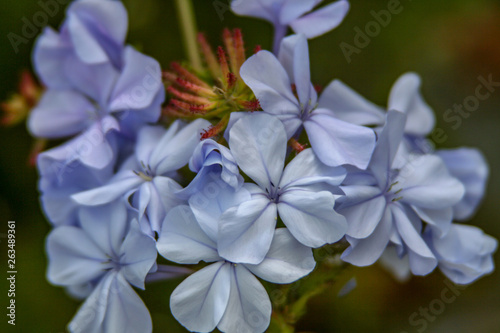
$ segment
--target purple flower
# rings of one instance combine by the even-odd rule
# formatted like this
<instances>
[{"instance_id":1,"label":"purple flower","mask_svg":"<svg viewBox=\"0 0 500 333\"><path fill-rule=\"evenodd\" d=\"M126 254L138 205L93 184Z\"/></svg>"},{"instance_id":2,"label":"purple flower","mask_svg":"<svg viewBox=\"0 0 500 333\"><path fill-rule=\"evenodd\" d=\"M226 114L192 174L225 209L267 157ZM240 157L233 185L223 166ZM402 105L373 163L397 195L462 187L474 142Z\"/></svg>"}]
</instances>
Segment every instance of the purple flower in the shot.
<instances>
[{"instance_id":1,"label":"purple flower","mask_svg":"<svg viewBox=\"0 0 500 333\"><path fill-rule=\"evenodd\" d=\"M174 180L176 171L187 164L200 141L201 131L211 125L207 120L199 119L183 127L181 121L176 121L166 130L159 126L145 126L139 132L134 154L127 159L116 174L106 185L90 190L75 194L71 197L79 204L93 206L109 203L121 197L131 198L133 206L139 213L139 220L144 231L149 233L158 232L168 210L184 201L177 195L183 188ZM144 223L143 217L147 217L148 223Z\"/></svg>"},{"instance_id":2,"label":"purple flower","mask_svg":"<svg viewBox=\"0 0 500 333\"><path fill-rule=\"evenodd\" d=\"M28 126L34 136L49 138L61 138L81 134L77 139L66 144L74 153L67 160L78 160L87 165L97 168L104 168L113 159L112 150L105 134L110 131L118 131L123 135L134 138L137 129L145 123L158 121L165 94L161 78L161 70L157 61L138 52L131 47L123 45L127 27L127 15L122 3L118 1L98 0L82 0L73 3L68 9L67 16L59 34L51 29L47 28L37 41L34 53L35 68L48 90L30 115ZM81 149L82 143L90 136L96 137L90 152L82 153Z\"/></svg>"},{"instance_id":3,"label":"purple flower","mask_svg":"<svg viewBox=\"0 0 500 333\"><path fill-rule=\"evenodd\" d=\"M155 266L157 254L154 240L140 231L137 221L128 219L125 205L121 203L114 203L103 207L82 209L79 213L79 223L81 227L69 226L61 226L52 231L47 240L47 252L49 257L48 278L51 283L69 287L94 285L93 289L69 325L69 330L73 332L99 332L103 331L122 332L152 332L152 325L150 315L145 305L129 284L144 290L145 277Z\"/></svg>"},{"instance_id":4,"label":"purple flower","mask_svg":"<svg viewBox=\"0 0 500 333\"><path fill-rule=\"evenodd\" d=\"M311 12L316 6L320 4L324 0L233 0L231 4L232 11L239 15L261 18L270 22L274 25L275 35L274 49L277 54L281 40L286 35L289 25L296 33L305 35L308 38L314 38L326 33L337 27L343 20L350 8L349 2L344 0L337 1L315 11Z\"/></svg>"},{"instance_id":5,"label":"purple flower","mask_svg":"<svg viewBox=\"0 0 500 333\"><path fill-rule=\"evenodd\" d=\"M333 111L327 108L328 95L321 96L319 100L310 79L309 62L309 53L306 38L302 35L294 35L283 40L279 55L279 60L272 54L266 51L262 51L248 59L241 68L241 76L257 97L264 111L279 118L284 124L288 139L298 134L305 128L313 150L321 161L330 166L338 166L344 164L351 164L363 170L367 166L374 148L376 138L373 130L338 119ZM298 99L295 95L291 85L295 85Z\"/></svg>"},{"instance_id":6,"label":"purple flower","mask_svg":"<svg viewBox=\"0 0 500 333\"><path fill-rule=\"evenodd\" d=\"M438 261L420 236L423 228L422 219L439 235L444 235L450 230L453 213L453 206L462 199L464 192L462 184L450 175L445 165L439 157L431 155L412 156L403 154L397 155L403 135L407 117L399 111L389 111L384 129L381 133L367 171L352 172L347 178L342 189L346 195L339 200L337 211L345 216L348 222L347 239L351 245L342 255L342 259L355 265L362 266L371 265L382 255L388 244L396 245L400 257L408 253L412 272L417 275L429 274L435 267Z\"/></svg>"},{"instance_id":7,"label":"purple flower","mask_svg":"<svg viewBox=\"0 0 500 333\"><path fill-rule=\"evenodd\" d=\"M278 215L279 215L290 232L299 242L310 247L318 247L328 243L336 242L344 236L347 227L344 217L336 213L333 209L335 202L334 194L341 194L337 187L345 177L345 170L340 167L334 168L326 166L317 159L312 150L308 149L302 152L284 168L287 145L287 137L282 123L276 118L264 113L254 113L240 119L231 127L229 142L230 149L241 170L257 184L246 183L244 187L251 193L251 199L229 209L222 214L219 229L219 241L218 246L220 255L232 261L256 264L262 261L271 246Z\"/></svg>"},{"instance_id":8,"label":"purple flower","mask_svg":"<svg viewBox=\"0 0 500 333\"><path fill-rule=\"evenodd\" d=\"M217 327L223 332L264 332L269 325L271 313L271 303L266 291L254 275L274 283L290 283L310 273L315 268L315 262L310 249L297 242L286 229L277 229L274 233L273 241L263 260L255 265L243 264L229 261L217 251L221 235L211 232L207 233L203 230L217 230L217 222L222 210L215 212L214 219L204 219L201 225L188 206L179 206L170 211L164 223L157 245L160 254L171 261L184 264L195 264L202 260L211 264L190 276L175 289L170 298L170 305L172 313L177 320L190 331L209 332ZM223 202L229 206L237 202L228 195L224 195L215 201Z\"/></svg>"}]
</instances>

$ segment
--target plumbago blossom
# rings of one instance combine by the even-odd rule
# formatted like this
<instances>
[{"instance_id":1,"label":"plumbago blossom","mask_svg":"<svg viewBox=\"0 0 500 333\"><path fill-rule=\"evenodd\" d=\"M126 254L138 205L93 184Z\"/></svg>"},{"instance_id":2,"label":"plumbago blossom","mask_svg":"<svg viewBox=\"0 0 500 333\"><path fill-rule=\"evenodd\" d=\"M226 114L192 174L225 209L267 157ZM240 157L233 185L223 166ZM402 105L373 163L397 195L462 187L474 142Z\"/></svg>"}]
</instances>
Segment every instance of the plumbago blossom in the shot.
<instances>
[{"instance_id":1,"label":"plumbago blossom","mask_svg":"<svg viewBox=\"0 0 500 333\"><path fill-rule=\"evenodd\" d=\"M207 66L199 70L174 63L171 71L162 73L158 62L125 44L128 16L122 2L114 0L78 0L71 3L59 32L47 27L37 41L33 54L34 68L47 90L29 115L28 128L35 137L69 140L37 156L42 209L54 228L47 239L48 280L84 302L67 328L72 332L152 332L153 326L148 309L132 288L146 289L147 284L190 275L172 291L164 290L173 316L189 331L208 332L215 330L232 333L273 331L273 326L289 331L304 312L307 300L331 283L346 263L364 267L379 261L400 279L431 273L437 266L454 283L468 284L491 272L498 241L476 227L454 223L472 218L484 196L489 170L485 159L478 150L470 148L435 150L427 136L432 134L436 118L420 93L421 79L414 73L403 74L392 87L387 108L376 106L337 79L331 82L319 96L312 84L307 39L321 35L342 23L350 4L341 0L315 10L322 0L234 0L231 5L234 13L266 19L275 25L274 54L263 49L247 59L241 30L223 31L224 48L218 48L219 62L204 36L198 38ZM313 250L327 245L340 260L314 261ZM289 303L273 308L267 292L271 288L279 289ZM274 286L294 282L315 275L296 290ZM166 260L174 262L174 266L156 263L158 252ZM285 37L289 26L298 34ZM169 99L161 113L166 91Z\"/></svg>"},{"instance_id":2,"label":"plumbago blossom","mask_svg":"<svg viewBox=\"0 0 500 333\"><path fill-rule=\"evenodd\" d=\"M301 243L310 247L317 247L340 240L344 235L347 227L344 217L336 213L333 209L335 202L334 194L342 193L336 188L345 177L345 171L342 167L333 168L326 166L318 160L311 149L304 150L299 154L284 168L286 153L286 133L282 123L276 118L263 113L248 115L235 123L230 130L229 147L241 170L257 184L248 183L244 186L251 194L251 199L227 211L221 216L219 248L220 254L231 260L253 264L261 263L271 245L278 214L292 235Z\"/></svg>"},{"instance_id":3,"label":"plumbago blossom","mask_svg":"<svg viewBox=\"0 0 500 333\"><path fill-rule=\"evenodd\" d=\"M177 194L183 188L174 180L176 171L187 164L200 140L202 130L210 125L209 121L199 119L183 127L180 121L176 121L166 130L162 127L145 126L140 130L137 140L135 153L125 161L115 176L112 177L106 185L72 195L73 200L82 205L95 206L106 204L124 196L132 201L132 205L138 210L140 222L146 217L147 223L141 223L143 230L150 233L159 232L161 224L169 209L183 202Z\"/></svg>"},{"instance_id":4,"label":"plumbago blossom","mask_svg":"<svg viewBox=\"0 0 500 333\"><path fill-rule=\"evenodd\" d=\"M471 148L465 148L440 150L435 150L431 141L426 138L432 134L435 124L435 115L420 93L421 79L416 73L406 73L399 78L393 86L389 95L387 110L395 110L405 113L407 117L402 144L400 148L406 150L407 154L417 155L422 154L436 154L443 160L451 175L459 179L465 187L465 195L454 207L454 219L461 221L471 218L477 209L484 195L489 172L487 162L479 150ZM326 87L323 94L325 107L329 108L337 118L354 124L375 126L379 132L384 125L385 113L384 109L372 103L338 80L334 80L331 84Z\"/></svg>"},{"instance_id":5,"label":"plumbago blossom","mask_svg":"<svg viewBox=\"0 0 500 333\"><path fill-rule=\"evenodd\" d=\"M130 285L143 289L146 275L152 270L156 270L156 259L157 253L154 240L140 231L139 226L136 219L129 220L124 202L118 202L96 209L84 209L79 212L79 226L62 226L54 230L47 239L47 252L49 256L48 279L55 284L69 287L90 283L94 288L70 324L69 329L73 332L147 332L152 330L151 318L145 305Z\"/></svg>"},{"instance_id":6,"label":"plumbago blossom","mask_svg":"<svg viewBox=\"0 0 500 333\"><path fill-rule=\"evenodd\" d=\"M374 148L376 137L374 131L369 128L350 123L337 118L334 113L328 107L329 96L327 91L319 98L310 80L309 55L307 40L303 35L296 35L285 38L282 42L278 58L267 51L262 51L250 58L241 68L241 76L247 85L253 90L261 105L264 112L276 116L283 122L289 139L297 135L305 128L311 145L315 153L322 162L330 166L338 166L344 164L350 164L362 169L366 168ZM296 89L296 96L292 88L293 84Z\"/></svg>"},{"instance_id":7,"label":"plumbago blossom","mask_svg":"<svg viewBox=\"0 0 500 333\"><path fill-rule=\"evenodd\" d=\"M219 245L222 238L217 218L226 209L237 204L251 195L243 188L238 193L226 186L226 193L206 202L203 207L211 206L210 215L200 212L199 200L193 200L198 213L195 215L189 206L180 206L173 209L166 218L157 244L159 253L168 259L181 264L196 264L201 260L212 264L193 274L180 284L171 295L170 304L172 312L176 319L190 331L203 332L210 332L217 327L224 332L264 332L269 325L271 313L271 303L266 291L253 274L272 283L290 283L310 273L316 267L311 249L297 242L286 228L274 229L272 243L262 260L255 264L249 264L227 259L219 252Z\"/></svg>"},{"instance_id":8,"label":"plumbago blossom","mask_svg":"<svg viewBox=\"0 0 500 333\"><path fill-rule=\"evenodd\" d=\"M275 39L274 46L275 54L278 51L281 39L285 36L289 27L293 29L295 33L303 34L309 38L314 38L324 34L337 27L342 22L350 8L349 2L344 0L338 1L316 10L311 11L324 0L249 0L233 0L231 4L232 11L239 15L255 17L266 20L272 23L274 27Z\"/></svg>"},{"instance_id":9,"label":"plumbago blossom","mask_svg":"<svg viewBox=\"0 0 500 333\"><path fill-rule=\"evenodd\" d=\"M59 33L47 27L37 41L33 54L35 68L41 80L48 88L38 105L32 110L28 123L29 129L34 136L45 138L61 138L79 135L64 145L68 162L76 160L95 168L102 168L111 163L113 156L112 144L107 134L111 132L127 138L133 138L139 126L148 122L156 122L160 115L160 106L164 99L165 92L162 86L160 66L157 61L140 53L130 46L124 46L128 20L126 10L121 2L109 0L80 0L72 3L68 8L66 20L63 24Z\"/></svg>"}]
</instances>

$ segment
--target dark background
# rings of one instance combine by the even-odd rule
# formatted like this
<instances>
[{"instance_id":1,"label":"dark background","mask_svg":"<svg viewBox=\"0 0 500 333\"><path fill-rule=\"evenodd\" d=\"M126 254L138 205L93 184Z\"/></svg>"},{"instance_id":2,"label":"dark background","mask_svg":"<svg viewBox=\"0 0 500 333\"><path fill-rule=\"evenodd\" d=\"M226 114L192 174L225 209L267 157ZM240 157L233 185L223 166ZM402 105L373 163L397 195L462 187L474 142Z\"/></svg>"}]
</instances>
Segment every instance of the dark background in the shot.
<instances>
[{"instance_id":1,"label":"dark background","mask_svg":"<svg viewBox=\"0 0 500 333\"><path fill-rule=\"evenodd\" d=\"M499 145L500 141L500 88L455 130L442 118L445 111L474 93L480 76L492 75L494 81L500 81L500 4L492 0L402 0L402 13L392 16L392 21L358 54L353 54L349 65L338 46L342 41L353 45L356 25L364 30L365 24L374 20L370 12L386 9L390 0L351 0L352 8L344 23L334 31L310 42L313 81L324 86L332 79L339 78L377 104L385 105L391 85L405 71L416 71L422 76L424 98L434 108L439 127L444 130L448 138L438 146L450 148L461 146L477 147L483 151L489 161L491 174L487 196L479 212L469 224L477 225L496 238L500 237L500 175L497 171L500 167ZM32 142L23 125L0 129L0 263L0 277L6 273L6 234L8 220L16 220L17 244L16 327L6 325L7 285L4 278L0 278L0 332L63 332L79 306L60 288L49 285L45 279L46 261L43 242L50 229L40 210L36 188L37 172L26 163ZM446 288L444 276L436 272L425 278L413 278L409 283L400 284L379 267L349 270L357 277L358 287L346 297L336 298L340 283L312 301L309 313L300 324L300 330L315 332L416 332L418 327L410 325L409 316L421 307L427 308ZM184 55L173 0L125 0L130 16L129 43L157 59L166 69L171 61L183 59ZM500 275L495 273L472 284L427 325L421 332L500 332ZM5 100L14 92L21 70L31 66L30 55L34 39L19 46L19 53L15 52L6 35L11 32L21 35L24 16L31 22L34 15L42 9L37 1L28 0L2 1L0 17L0 100ZM212 0L194 0L199 29L205 31L213 45L221 43L220 36L222 27L242 27L249 54L258 43L269 49L271 42L271 26L262 21L237 17L227 11L220 20ZM179 281L154 285L141 295L148 306L153 317L155 331L184 332L171 316L168 304L170 293ZM49 21L56 28L65 14L62 8Z\"/></svg>"}]
</instances>

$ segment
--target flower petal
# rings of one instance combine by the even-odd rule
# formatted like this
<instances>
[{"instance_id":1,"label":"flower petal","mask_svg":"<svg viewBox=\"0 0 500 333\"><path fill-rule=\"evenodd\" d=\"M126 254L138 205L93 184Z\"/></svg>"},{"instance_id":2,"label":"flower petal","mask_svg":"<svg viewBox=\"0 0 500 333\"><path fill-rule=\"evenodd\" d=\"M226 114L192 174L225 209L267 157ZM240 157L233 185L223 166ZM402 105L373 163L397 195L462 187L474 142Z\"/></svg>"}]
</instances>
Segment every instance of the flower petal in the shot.
<instances>
[{"instance_id":1,"label":"flower petal","mask_svg":"<svg viewBox=\"0 0 500 333\"><path fill-rule=\"evenodd\" d=\"M356 239L348 236L346 237L351 246L345 250L341 257L345 261L357 266L369 266L376 262L380 257L386 248L393 228L392 215L390 209L386 209L380 222L370 236L364 239Z\"/></svg>"},{"instance_id":2,"label":"flower petal","mask_svg":"<svg viewBox=\"0 0 500 333\"><path fill-rule=\"evenodd\" d=\"M271 303L266 291L260 282L242 265L237 265L236 267L232 267L231 272L230 290L229 301L227 305L226 310L218 326L219 329L224 332L264 332L269 325L272 310Z\"/></svg>"},{"instance_id":3,"label":"flower petal","mask_svg":"<svg viewBox=\"0 0 500 333\"><path fill-rule=\"evenodd\" d=\"M465 188L465 194L461 201L453 207L455 219L461 221L468 219L474 214L483 198L486 190L486 185L489 174L489 170L487 162L481 152L477 149L465 148L450 150L441 150L437 151L437 155L441 157L446 165L451 175L461 181Z\"/></svg>"},{"instance_id":4,"label":"flower petal","mask_svg":"<svg viewBox=\"0 0 500 333\"><path fill-rule=\"evenodd\" d=\"M131 190L137 188L146 181L131 171L122 171L114 177L114 179L107 185L72 195L72 199L78 203L84 205L94 206L108 203L113 201Z\"/></svg>"},{"instance_id":5,"label":"flower petal","mask_svg":"<svg viewBox=\"0 0 500 333\"><path fill-rule=\"evenodd\" d=\"M164 221L160 235L157 242L157 248L159 253L167 259L178 263L189 264L195 264L202 260L209 262L220 260L217 250L217 244L205 234L199 225L189 206L179 206L170 210Z\"/></svg>"},{"instance_id":6,"label":"flower petal","mask_svg":"<svg viewBox=\"0 0 500 333\"><path fill-rule=\"evenodd\" d=\"M362 125L383 125L385 121L385 112L381 108L367 100L349 87L339 80L334 80L324 89L319 100L318 107L332 110L336 118L353 124Z\"/></svg>"},{"instance_id":7,"label":"flower petal","mask_svg":"<svg viewBox=\"0 0 500 333\"><path fill-rule=\"evenodd\" d=\"M279 61L287 72L291 83L295 84L300 103L305 106L315 106L317 99L317 94L311 82L309 63L309 52L307 40L304 35L293 35L283 39L278 56Z\"/></svg>"},{"instance_id":8,"label":"flower petal","mask_svg":"<svg viewBox=\"0 0 500 333\"><path fill-rule=\"evenodd\" d=\"M304 121L304 126L307 132L312 148L320 160L327 165L335 167L344 164L350 164L364 170L368 165L372 153L375 146L376 137L374 131L368 128L348 123L335 118L331 114L327 109L316 109L308 120Z\"/></svg>"},{"instance_id":9,"label":"flower petal","mask_svg":"<svg viewBox=\"0 0 500 333\"><path fill-rule=\"evenodd\" d=\"M295 32L303 34L309 39L317 37L326 33L340 25L350 8L349 2L342 0L333 3L297 19L291 22L290 25Z\"/></svg>"},{"instance_id":10,"label":"flower petal","mask_svg":"<svg viewBox=\"0 0 500 333\"><path fill-rule=\"evenodd\" d=\"M124 67L116 83L112 94L111 95L109 105L110 111L131 110L137 110L144 109L151 105L158 93L163 87L161 76L161 69L159 63L152 58L142 54L129 46L125 50L123 55L124 61ZM152 119L153 122L158 119Z\"/></svg>"},{"instance_id":11,"label":"flower petal","mask_svg":"<svg viewBox=\"0 0 500 333\"><path fill-rule=\"evenodd\" d=\"M244 118L235 123L230 132L230 138L229 145L234 157L242 171L245 173L264 189L270 190L279 184L283 169L285 160L287 140L286 134L283 126L278 119L269 115L262 113L255 113Z\"/></svg>"},{"instance_id":12,"label":"flower petal","mask_svg":"<svg viewBox=\"0 0 500 333\"><path fill-rule=\"evenodd\" d=\"M170 299L170 306L173 316L186 328L191 331L202 332L209 332L213 331L223 316L228 306L231 287L231 265L223 262L218 262L204 268L185 279L173 292Z\"/></svg>"},{"instance_id":13,"label":"flower petal","mask_svg":"<svg viewBox=\"0 0 500 333\"><path fill-rule=\"evenodd\" d=\"M280 186L282 189L293 186L306 186L321 182L327 183L334 186L340 185L346 176L346 172L344 168L340 167L333 168L326 165L321 162L314 153L312 149L306 149L296 156L286 167L284 171L280 182Z\"/></svg>"},{"instance_id":14,"label":"flower petal","mask_svg":"<svg viewBox=\"0 0 500 333\"><path fill-rule=\"evenodd\" d=\"M96 112L95 108L87 99L77 92L71 91L49 90L44 95L36 107L31 111L28 123L28 127L31 133L35 136L45 138L57 138L64 137L79 133L92 124L92 113Z\"/></svg>"},{"instance_id":15,"label":"flower petal","mask_svg":"<svg viewBox=\"0 0 500 333\"><path fill-rule=\"evenodd\" d=\"M316 264L310 248L303 245L294 238L286 228L280 228L275 230L273 241L271 247L264 260L259 265L245 265L252 273L265 280L274 283L291 283L311 273Z\"/></svg>"},{"instance_id":16,"label":"flower petal","mask_svg":"<svg viewBox=\"0 0 500 333\"><path fill-rule=\"evenodd\" d=\"M264 259L271 245L277 218L277 209L276 204L270 202L268 198L257 197L238 206L229 209L220 217L218 246L219 254L224 258L235 263L241 263L258 264Z\"/></svg>"},{"instance_id":17,"label":"flower petal","mask_svg":"<svg viewBox=\"0 0 500 333\"><path fill-rule=\"evenodd\" d=\"M333 208L335 204L334 195L326 191L320 192L312 192L293 188L280 195L278 206L278 211L281 218L293 236L301 243L307 246L316 248L328 243L333 243L341 239L345 234L347 230L347 224L344 217L335 212Z\"/></svg>"},{"instance_id":18,"label":"flower petal","mask_svg":"<svg viewBox=\"0 0 500 333\"><path fill-rule=\"evenodd\" d=\"M405 132L412 135L421 136L426 136L433 130L435 123L435 116L432 110L423 99L419 91L421 84L421 79L416 73L407 73L400 77L392 88L389 99L388 108L391 110L395 110L406 113L408 118L406 123Z\"/></svg>"},{"instance_id":19,"label":"flower petal","mask_svg":"<svg viewBox=\"0 0 500 333\"><path fill-rule=\"evenodd\" d=\"M438 156L430 155L423 155L415 158L403 168L395 179L403 190L398 195L402 197L401 201L418 207L433 209L440 209L453 206L461 200L465 191L463 186L457 179L450 176L445 164Z\"/></svg>"},{"instance_id":20,"label":"flower petal","mask_svg":"<svg viewBox=\"0 0 500 333\"><path fill-rule=\"evenodd\" d=\"M128 332L132 333L139 332L152 332L152 323L150 314L143 301L119 273L112 273L106 275L100 282L79 310L68 326L70 332Z\"/></svg>"},{"instance_id":21,"label":"flower petal","mask_svg":"<svg viewBox=\"0 0 500 333\"><path fill-rule=\"evenodd\" d=\"M104 274L102 262L105 262L108 258L105 252L96 245L83 230L75 227L65 226L61 226L52 231L47 238L47 243L46 247L49 259L47 278L51 283L67 286L86 283Z\"/></svg>"}]
</instances>

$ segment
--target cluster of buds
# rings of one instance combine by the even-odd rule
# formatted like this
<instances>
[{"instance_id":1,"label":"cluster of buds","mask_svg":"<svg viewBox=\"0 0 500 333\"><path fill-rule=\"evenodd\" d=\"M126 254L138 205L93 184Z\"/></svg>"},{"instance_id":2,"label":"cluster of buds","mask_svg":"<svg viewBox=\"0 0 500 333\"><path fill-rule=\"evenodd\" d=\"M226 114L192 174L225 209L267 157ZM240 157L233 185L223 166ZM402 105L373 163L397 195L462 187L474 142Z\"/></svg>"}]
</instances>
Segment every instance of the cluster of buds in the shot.
<instances>
[{"instance_id":1,"label":"cluster of buds","mask_svg":"<svg viewBox=\"0 0 500 333\"><path fill-rule=\"evenodd\" d=\"M225 130L229 120L230 113L236 111L253 111L260 110L260 106L253 93L240 77L240 68L246 60L244 41L240 30L236 29L232 31L225 29L223 33L224 47L219 46L215 53L203 34L198 34L198 41L205 63L205 67L202 71L197 72L178 63L172 63L170 71L166 71L163 75L169 96L169 102L162 114L168 118L176 118L191 119L202 118L210 120L215 124L203 133L203 139L217 136Z\"/></svg>"}]
</instances>

